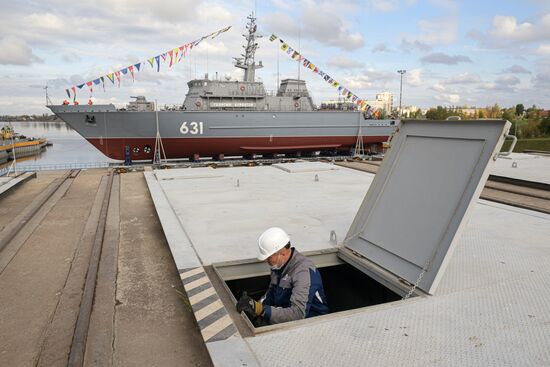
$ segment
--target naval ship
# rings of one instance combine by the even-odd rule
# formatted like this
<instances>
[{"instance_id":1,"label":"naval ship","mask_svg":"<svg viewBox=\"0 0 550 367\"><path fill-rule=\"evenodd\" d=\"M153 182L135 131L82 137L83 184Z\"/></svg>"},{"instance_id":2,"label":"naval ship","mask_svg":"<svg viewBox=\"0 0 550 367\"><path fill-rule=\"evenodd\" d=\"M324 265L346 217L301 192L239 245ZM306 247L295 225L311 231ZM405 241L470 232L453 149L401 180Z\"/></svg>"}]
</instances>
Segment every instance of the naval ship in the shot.
<instances>
[{"instance_id":1,"label":"naval ship","mask_svg":"<svg viewBox=\"0 0 550 367\"><path fill-rule=\"evenodd\" d=\"M304 80L294 79L283 79L275 92L266 91L263 82L256 80L256 70L263 67L262 62L255 62L258 35L255 16L249 16L246 28L244 51L240 56L235 58L234 66L244 71L243 80L232 80L228 75L224 78L209 79L208 75L188 82L188 92L181 106L160 111L142 96L138 97L125 108L117 109L113 104L101 105L48 105L47 107L105 155L116 160L126 160L129 154L132 160L153 160L156 139L159 135L167 159L208 157L241 156L247 158L256 155L269 156L274 154L307 155L319 151L332 154L352 152L357 143L362 140L365 151L377 152L399 124L399 119L372 119L372 115L362 111L337 111L317 110Z\"/></svg>"}]
</instances>

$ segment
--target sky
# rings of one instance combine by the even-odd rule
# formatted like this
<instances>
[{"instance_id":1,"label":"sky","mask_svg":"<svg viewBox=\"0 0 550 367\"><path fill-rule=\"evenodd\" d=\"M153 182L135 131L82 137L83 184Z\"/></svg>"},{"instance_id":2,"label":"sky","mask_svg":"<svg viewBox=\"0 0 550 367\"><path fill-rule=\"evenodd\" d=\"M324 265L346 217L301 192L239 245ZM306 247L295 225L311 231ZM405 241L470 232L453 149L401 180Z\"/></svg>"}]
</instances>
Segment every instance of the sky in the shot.
<instances>
[{"instance_id":1,"label":"sky","mask_svg":"<svg viewBox=\"0 0 550 367\"><path fill-rule=\"evenodd\" d=\"M107 82L104 90L97 85L92 95L95 104L112 103L121 108L135 95L142 95L163 105L181 105L187 91L187 82L208 72L211 78L229 76L234 79L242 78L242 72L233 66L233 58L241 53L247 15L254 11L258 19L259 48L255 58L265 66L256 73L268 90L277 90L277 79L300 77L306 81L315 103L338 98L338 92L315 73L299 65L279 49L280 43L269 41L269 36L274 33L328 74L362 99L374 99L377 92L388 91L394 93L394 106L398 104L400 84L398 70L404 70L402 104L426 108L437 106L485 106L497 103L504 108L519 103L550 109L550 0L462 0L357 0L353 1L273 0L200 1L192 0L96 0L92 1L44 0L0 0L0 114L47 114L44 86L48 86L49 96L54 104L60 104L66 98L65 89L146 59L194 40L226 26L232 26L231 30L214 39L205 40L172 68L162 64L160 73L146 65L133 82L130 76L124 77L120 88ZM91 94L85 87L76 94L80 103L86 103Z\"/></svg>"}]
</instances>

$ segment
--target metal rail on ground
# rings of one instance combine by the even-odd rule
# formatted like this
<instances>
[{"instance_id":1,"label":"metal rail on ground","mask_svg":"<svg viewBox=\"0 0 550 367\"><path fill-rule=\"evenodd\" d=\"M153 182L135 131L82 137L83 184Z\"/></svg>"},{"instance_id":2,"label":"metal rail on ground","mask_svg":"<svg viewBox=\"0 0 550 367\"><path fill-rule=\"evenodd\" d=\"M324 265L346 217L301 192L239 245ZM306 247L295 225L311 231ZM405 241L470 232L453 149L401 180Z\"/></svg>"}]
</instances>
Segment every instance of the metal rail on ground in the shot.
<instances>
[{"instance_id":1,"label":"metal rail on ground","mask_svg":"<svg viewBox=\"0 0 550 367\"><path fill-rule=\"evenodd\" d=\"M66 181L70 178L75 178L79 171L72 170L67 172L60 178L51 183L40 195L25 208L25 210L0 232L0 253L9 242L21 231L24 226L26 226L33 217L62 185Z\"/></svg>"},{"instance_id":2,"label":"metal rail on ground","mask_svg":"<svg viewBox=\"0 0 550 367\"><path fill-rule=\"evenodd\" d=\"M514 178L492 175L490 175L479 198L508 205L540 212L550 214L550 185L544 183L528 181ZM380 162L353 161L351 162L339 162L335 164L345 167L376 174Z\"/></svg>"},{"instance_id":3,"label":"metal rail on ground","mask_svg":"<svg viewBox=\"0 0 550 367\"><path fill-rule=\"evenodd\" d=\"M93 245L92 252L86 276L83 295L73 336L68 363L69 366L83 366L86 347L86 343L91 315L99 265L104 237L107 218L107 213L110 199L114 173L111 171L108 177L107 185L104 196Z\"/></svg>"}]
</instances>

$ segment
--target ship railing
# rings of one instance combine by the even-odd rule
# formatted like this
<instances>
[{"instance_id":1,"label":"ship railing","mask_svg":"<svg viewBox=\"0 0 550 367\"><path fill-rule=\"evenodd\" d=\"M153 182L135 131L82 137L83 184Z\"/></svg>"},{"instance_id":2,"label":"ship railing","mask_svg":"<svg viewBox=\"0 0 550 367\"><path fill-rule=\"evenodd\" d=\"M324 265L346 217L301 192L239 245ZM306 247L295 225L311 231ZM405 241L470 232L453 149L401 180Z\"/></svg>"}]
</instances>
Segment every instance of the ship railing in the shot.
<instances>
[{"instance_id":1,"label":"ship railing","mask_svg":"<svg viewBox=\"0 0 550 367\"><path fill-rule=\"evenodd\" d=\"M16 168L18 172L27 171L31 172L40 171L58 170L79 169L103 168L107 168L110 166L109 162L88 162L86 163L67 163L45 164L32 165L26 164L17 164ZM4 168L5 169L0 170L0 176L1 176L7 173L8 169Z\"/></svg>"}]
</instances>

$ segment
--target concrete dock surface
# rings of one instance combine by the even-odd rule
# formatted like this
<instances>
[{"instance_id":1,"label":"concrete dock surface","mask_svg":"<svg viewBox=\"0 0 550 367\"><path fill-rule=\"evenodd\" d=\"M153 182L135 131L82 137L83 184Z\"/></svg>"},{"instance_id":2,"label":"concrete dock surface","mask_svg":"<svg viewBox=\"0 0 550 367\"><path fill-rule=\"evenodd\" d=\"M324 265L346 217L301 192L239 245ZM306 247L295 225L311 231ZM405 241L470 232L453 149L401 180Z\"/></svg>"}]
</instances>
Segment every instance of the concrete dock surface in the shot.
<instances>
[{"instance_id":1,"label":"concrete dock surface","mask_svg":"<svg viewBox=\"0 0 550 367\"><path fill-rule=\"evenodd\" d=\"M110 172L105 169L72 172L69 177L65 171L44 172L7 196L0 199L0 241L15 222L22 222L12 239L0 251L0 366L63 366L69 364L69 358L85 366L136 365L161 366L209 366L211 362L190 309L177 271L158 220L142 172L113 176L110 191L108 185ZM98 256L97 275L93 280L93 299L87 300L85 295L93 256ZM59 185L26 223L25 215L39 203L40 195L57 187L51 185ZM95 247L103 213L105 218L99 240L101 247L98 252ZM86 302L90 302L91 308L88 313L81 311ZM107 210L102 210L105 197L109 197Z\"/></svg>"},{"instance_id":2,"label":"concrete dock surface","mask_svg":"<svg viewBox=\"0 0 550 367\"><path fill-rule=\"evenodd\" d=\"M28 180L0 199L0 366L119 366L123 365L172 366L211 366L213 354L218 365L226 352L215 349L231 344L233 353L241 348L240 339L234 336L220 342L205 343L204 331L200 328L179 274L195 259L190 253L200 252L203 263L255 257L255 247L240 246L238 253L227 239L227 230L245 218L284 218L286 227L299 226L295 230L298 243L307 244L308 251L325 247L318 237L329 241L327 228L333 228L342 237L379 166L373 162L348 162L339 166L314 163L248 168L212 169L208 168L116 174L113 170L101 169L39 172L35 179ZM522 217L521 223L540 220L550 211L548 191L488 181L481 196L501 204L478 203L477 215L485 222L479 229L491 233L490 243L498 236L503 242L511 236L493 228L493 211L501 217ZM281 363L277 349L262 351L269 344L283 343L276 333L247 339L248 347L257 352L256 361L266 365ZM165 214L173 212L176 227L186 227L179 237L165 230L157 215L159 211ZM256 225L231 234L232 242L253 244L257 230ZM267 194L273 187L276 177L289 180L292 175L292 185L286 182L276 194ZM191 239L195 248L192 252L178 251L173 256L174 248ZM266 200L273 203L268 208L294 213L294 217L277 215L265 209ZM458 266L469 256L464 244L459 252ZM154 192L145 177L154 178L162 190ZM166 195L166 208L152 200ZM241 206L233 216L224 211L233 206ZM296 346L307 339L306 334L293 341ZM512 254L497 266L514 262ZM508 256L499 242L499 256ZM307 221L307 231L300 229L303 220ZM535 233L529 232L529 238L542 239ZM299 192L298 198L289 201L288 197ZM458 279L451 268L449 279ZM325 215L319 206L331 208ZM215 209L225 201L229 207ZM472 238L486 238L476 232ZM264 210L260 211L253 205L260 205Z\"/></svg>"}]
</instances>

